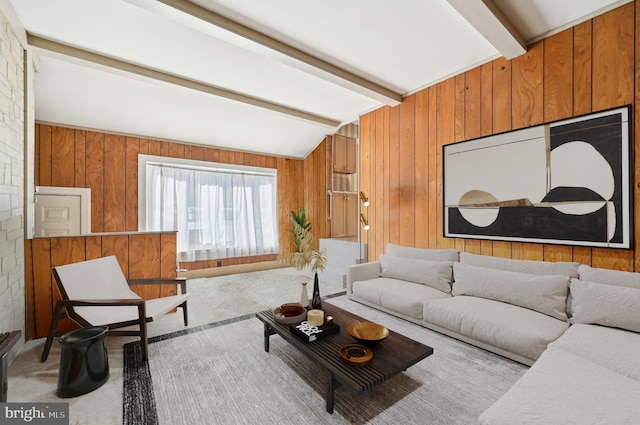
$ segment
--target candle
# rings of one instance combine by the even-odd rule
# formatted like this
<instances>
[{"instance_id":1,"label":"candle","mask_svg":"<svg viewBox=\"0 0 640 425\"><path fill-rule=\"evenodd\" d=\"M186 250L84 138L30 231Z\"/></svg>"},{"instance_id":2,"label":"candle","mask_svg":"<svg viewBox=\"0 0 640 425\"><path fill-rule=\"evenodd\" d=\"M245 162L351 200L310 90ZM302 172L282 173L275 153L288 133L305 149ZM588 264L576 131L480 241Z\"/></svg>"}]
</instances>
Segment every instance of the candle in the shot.
<instances>
[{"instance_id":1,"label":"candle","mask_svg":"<svg viewBox=\"0 0 640 425\"><path fill-rule=\"evenodd\" d=\"M329 315L326 318L326 325L330 325L329 326L333 325L333 316Z\"/></svg>"},{"instance_id":2,"label":"candle","mask_svg":"<svg viewBox=\"0 0 640 425\"><path fill-rule=\"evenodd\" d=\"M321 310L317 309L313 309L308 311L307 316L307 321L310 325L315 326L322 326L324 323L324 312Z\"/></svg>"}]
</instances>

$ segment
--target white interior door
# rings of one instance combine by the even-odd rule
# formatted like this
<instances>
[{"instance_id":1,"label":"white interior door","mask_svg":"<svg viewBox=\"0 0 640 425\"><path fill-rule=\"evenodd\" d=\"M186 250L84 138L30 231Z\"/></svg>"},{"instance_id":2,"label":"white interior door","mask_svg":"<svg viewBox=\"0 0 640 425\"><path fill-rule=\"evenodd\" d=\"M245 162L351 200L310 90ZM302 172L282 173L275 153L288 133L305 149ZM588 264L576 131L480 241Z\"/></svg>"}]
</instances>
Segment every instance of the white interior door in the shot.
<instances>
[{"instance_id":1,"label":"white interior door","mask_svg":"<svg viewBox=\"0 0 640 425\"><path fill-rule=\"evenodd\" d=\"M81 235L81 197L73 195L49 195L37 194L35 200L35 237L51 237L77 235Z\"/></svg>"}]
</instances>

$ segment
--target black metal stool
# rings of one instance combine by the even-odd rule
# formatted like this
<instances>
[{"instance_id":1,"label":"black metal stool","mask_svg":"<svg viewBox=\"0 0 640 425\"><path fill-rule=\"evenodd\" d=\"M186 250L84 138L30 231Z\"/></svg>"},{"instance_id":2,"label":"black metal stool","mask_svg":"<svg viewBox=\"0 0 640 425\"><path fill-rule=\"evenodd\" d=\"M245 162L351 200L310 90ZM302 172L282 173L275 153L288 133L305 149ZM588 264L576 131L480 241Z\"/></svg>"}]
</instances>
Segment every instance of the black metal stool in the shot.
<instances>
[{"instance_id":1,"label":"black metal stool","mask_svg":"<svg viewBox=\"0 0 640 425\"><path fill-rule=\"evenodd\" d=\"M88 393L102 386L109 379L109 370L107 350L105 342L105 336L108 328L104 326L93 326L72 331L63 335L58 339L62 347L60 362L57 395L63 398L73 397Z\"/></svg>"}]
</instances>

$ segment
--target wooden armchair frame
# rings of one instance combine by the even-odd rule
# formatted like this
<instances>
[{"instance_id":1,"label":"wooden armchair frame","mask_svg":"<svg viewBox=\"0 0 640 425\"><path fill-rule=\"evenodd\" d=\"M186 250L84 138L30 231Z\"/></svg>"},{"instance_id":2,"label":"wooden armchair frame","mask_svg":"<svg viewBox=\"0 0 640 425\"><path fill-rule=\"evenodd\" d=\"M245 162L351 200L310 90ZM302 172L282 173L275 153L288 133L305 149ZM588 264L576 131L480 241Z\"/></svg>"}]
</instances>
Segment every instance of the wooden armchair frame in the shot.
<instances>
[{"instance_id":1,"label":"wooden armchair frame","mask_svg":"<svg viewBox=\"0 0 640 425\"><path fill-rule=\"evenodd\" d=\"M40 362L46 361L54 338L64 333L57 331L58 322L66 316L82 327L101 325L109 327L107 335L114 336L139 336L141 340L142 354L143 360L148 360L148 344L146 323L152 321L157 317L177 307L182 308L184 325L188 326L188 320L186 278L181 277L173 278L133 279L127 281L124 276L114 256L52 268L52 275L62 298L57 301ZM125 298L112 298L86 297L82 299L72 299L65 286L64 278L61 274L65 268L81 267L87 270L94 265L98 267L117 267L118 273L112 270L115 274L114 285L142 285L149 284L164 285L169 284L179 286L181 294L152 300L144 300L130 290L126 291L119 287ZM101 320L88 320L77 308L125 307L137 307L137 314L132 315L129 308L126 315L128 319L111 321L101 318ZM139 329L125 330L118 329L135 325ZM147 303L153 303L153 311L148 312ZM123 310L109 310L118 313L123 313ZM99 278L97 283L109 284L109 282L101 282ZM87 276L89 281L96 276Z\"/></svg>"}]
</instances>

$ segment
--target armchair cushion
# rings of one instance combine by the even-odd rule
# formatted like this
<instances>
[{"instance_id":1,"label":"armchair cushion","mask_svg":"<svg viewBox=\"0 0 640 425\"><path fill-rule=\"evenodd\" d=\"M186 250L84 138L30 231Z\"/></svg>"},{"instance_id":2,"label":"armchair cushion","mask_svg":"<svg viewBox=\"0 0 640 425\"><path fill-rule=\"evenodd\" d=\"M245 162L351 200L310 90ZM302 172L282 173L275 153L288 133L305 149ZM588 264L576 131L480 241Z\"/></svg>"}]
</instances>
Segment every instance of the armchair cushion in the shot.
<instances>
[{"instance_id":1,"label":"armchair cushion","mask_svg":"<svg viewBox=\"0 0 640 425\"><path fill-rule=\"evenodd\" d=\"M75 312L93 325L107 325L113 323L117 323L138 320L138 308L135 306L126 306L120 305L118 306L88 307L87 306L79 307L75 307ZM189 294L158 298L145 301L146 311L146 320L154 320L170 311L187 299Z\"/></svg>"}]
</instances>

